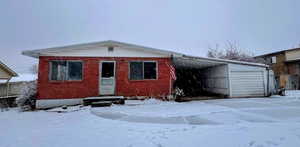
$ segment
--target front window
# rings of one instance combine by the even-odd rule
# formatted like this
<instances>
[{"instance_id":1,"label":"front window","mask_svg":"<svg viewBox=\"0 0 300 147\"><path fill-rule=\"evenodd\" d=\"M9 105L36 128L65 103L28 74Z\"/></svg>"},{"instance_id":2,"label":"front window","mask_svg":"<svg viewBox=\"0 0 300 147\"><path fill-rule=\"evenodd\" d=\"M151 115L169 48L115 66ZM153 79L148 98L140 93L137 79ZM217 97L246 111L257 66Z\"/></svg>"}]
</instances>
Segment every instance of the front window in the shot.
<instances>
[{"instance_id":1,"label":"front window","mask_svg":"<svg viewBox=\"0 0 300 147\"><path fill-rule=\"evenodd\" d=\"M130 62L130 80L138 80L153 79L157 79L157 63L154 61L132 61L134 62Z\"/></svg>"},{"instance_id":2,"label":"front window","mask_svg":"<svg viewBox=\"0 0 300 147\"><path fill-rule=\"evenodd\" d=\"M78 80L82 80L82 70L83 64L82 66L82 61L50 61L50 80L57 81L63 81L67 80L69 81Z\"/></svg>"}]
</instances>

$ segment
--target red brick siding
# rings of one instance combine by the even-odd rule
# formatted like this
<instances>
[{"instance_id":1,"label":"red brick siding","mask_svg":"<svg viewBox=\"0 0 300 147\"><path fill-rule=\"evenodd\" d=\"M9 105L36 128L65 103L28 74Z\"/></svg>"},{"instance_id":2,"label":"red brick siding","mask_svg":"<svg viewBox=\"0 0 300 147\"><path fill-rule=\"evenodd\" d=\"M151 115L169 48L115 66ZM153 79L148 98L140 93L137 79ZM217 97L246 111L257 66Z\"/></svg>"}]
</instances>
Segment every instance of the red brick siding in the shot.
<instances>
[{"instance_id":1,"label":"red brick siding","mask_svg":"<svg viewBox=\"0 0 300 147\"><path fill-rule=\"evenodd\" d=\"M38 99L49 99L72 98L81 98L99 95L99 62L102 60L112 60L116 61L116 95L125 96L148 96L161 97L169 95L170 91L170 78L169 69L166 63L170 63L170 58L133 58L121 57L117 58L103 57L40 57L39 62L38 90ZM83 81L49 81L49 60L79 60L83 61ZM133 60L146 61L158 61L158 80L147 80L133 81L128 79L128 61L135 61Z\"/></svg>"}]
</instances>

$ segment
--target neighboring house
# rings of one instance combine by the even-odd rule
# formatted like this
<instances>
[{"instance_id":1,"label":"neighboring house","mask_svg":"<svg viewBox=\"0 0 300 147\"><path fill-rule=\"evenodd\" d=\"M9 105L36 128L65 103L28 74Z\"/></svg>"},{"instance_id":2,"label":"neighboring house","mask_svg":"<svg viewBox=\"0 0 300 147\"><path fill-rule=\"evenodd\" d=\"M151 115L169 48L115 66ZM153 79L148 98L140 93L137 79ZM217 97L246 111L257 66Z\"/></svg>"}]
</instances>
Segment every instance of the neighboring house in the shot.
<instances>
[{"instance_id":1,"label":"neighboring house","mask_svg":"<svg viewBox=\"0 0 300 147\"><path fill-rule=\"evenodd\" d=\"M29 82L33 82L37 79L37 75L31 74L19 74L18 77L14 77L9 80L8 84L9 84L8 88L7 89L6 82L0 82L0 95L7 95L8 92L9 97L18 97L21 93L22 88Z\"/></svg>"},{"instance_id":2,"label":"neighboring house","mask_svg":"<svg viewBox=\"0 0 300 147\"><path fill-rule=\"evenodd\" d=\"M0 80L2 81L2 85L0 82L1 86L0 84L0 98L2 98L10 96L9 91L9 82L13 77L17 77L19 75L3 63L0 60Z\"/></svg>"},{"instance_id":3,"label":"neighboring house","mask_svg":"<svg viewBox=\"0 0 300 147\"><path fill-rule=\"evenodd\" d=\"M3 63L0 60L0 107L3 107L12 106L14 102L16 97L11 95L9 92L10 86L11 86L9 82L12 78L18 76L16 72L15 72Z\"/></svg>"},{"instance_id":4,"label":"neighboring house","mask_svg":"<svg viewBox=\"0 0 300 147\"><path fill-rule=\"evenodd\" d=\"M107 95L123 96L129 98L146 98L150 97L163 98L171 98L174 92L174 86L184 89L188 91L189 87L194 89L198 89L201 95L206 91L213 93L221 94L227 97L267 96L270 92L270 88L272 84L268 78L267 65L261 64L226 60L189 56L174 52L114 41L103 41L99 42L44 49L28 51L24 51L23 54L29 56L39 59L38 85L37 102L37 108L41 108L65 105L77 104L81 103L83 98ZM187 81L196 82L195 84L186 85ZM192 76L186 73L193 73Z\"/></svg>"},{"instance_id":5,"label":"neighboring house","mask_svg":"<svg viewBox=\"0 0 300 147\"><path fill-rule=\"evenodd\" d=\"M254 57L260 62L269 65L274 72L276 79L278 87L282 88L291 89L300 89L299 81L300 69L300 48L293 48L295 49L290 49L271 53L258 56Z\"/></svg>"}]
</instances>

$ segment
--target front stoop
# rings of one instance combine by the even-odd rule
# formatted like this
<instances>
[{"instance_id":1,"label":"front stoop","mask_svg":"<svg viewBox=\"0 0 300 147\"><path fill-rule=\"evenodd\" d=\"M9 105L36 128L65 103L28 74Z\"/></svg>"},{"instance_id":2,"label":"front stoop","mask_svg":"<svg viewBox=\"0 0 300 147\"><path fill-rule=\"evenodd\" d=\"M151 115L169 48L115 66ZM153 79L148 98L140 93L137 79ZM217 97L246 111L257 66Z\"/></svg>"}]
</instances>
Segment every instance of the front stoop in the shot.
<instances>
[{"instance_id":1,"label":"front stoop","mask_svg":"<svg viewBox=\"0 0 300 147\"><path fill-rule=\"evenodd\" d=\"M90 104L92 108L93 107L110 107L112 104L112 102L105 101L101 101L99 102L93 102Z\"/></svg>"},{"instance_id":2,"label":"front stoop","mask_svg":"<svg viewBox=\"0 0 300 147\"><path fill-rule=\"evenodd\" d=\"M100 96L98 97L92 97L84 98L83 101L83 105L88 106L86 105L91 105L93 107L104 107L111 106L113 104L125 104L125 98L122 96Z\"/></svg>"}]
</instances>

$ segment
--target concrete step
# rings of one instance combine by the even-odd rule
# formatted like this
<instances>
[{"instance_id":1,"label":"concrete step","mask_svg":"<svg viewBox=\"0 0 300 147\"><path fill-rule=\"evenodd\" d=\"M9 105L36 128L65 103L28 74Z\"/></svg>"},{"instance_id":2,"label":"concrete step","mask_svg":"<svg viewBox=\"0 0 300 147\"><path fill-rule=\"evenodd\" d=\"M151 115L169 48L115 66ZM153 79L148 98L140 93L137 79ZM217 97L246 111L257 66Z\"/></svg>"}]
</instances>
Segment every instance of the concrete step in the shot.
<instances>
[{"instance_id":1,"label":"concrete step","mask_svg":"<svg viewBox=\"0 0 300 147\"><path fill-rule=\"evenodd\" d=\"M86 105L90 105L94 102L110 102L116 104L125 104L125 98L122 96L100 96L98 97L92 97L84 98L83 100L83 104Z\"/></svg>"},{"instance_id":2,"label":"concrete step","mask_svg":"<svg viewBox=\"0 0 300 147\"><path fill-rule=\"evenodd\" d=\"M112 105L112 102L106 102L103 101L99 102L93 102L91 103L91 107L108 107Z\"/></svg>"}]
</instances>

